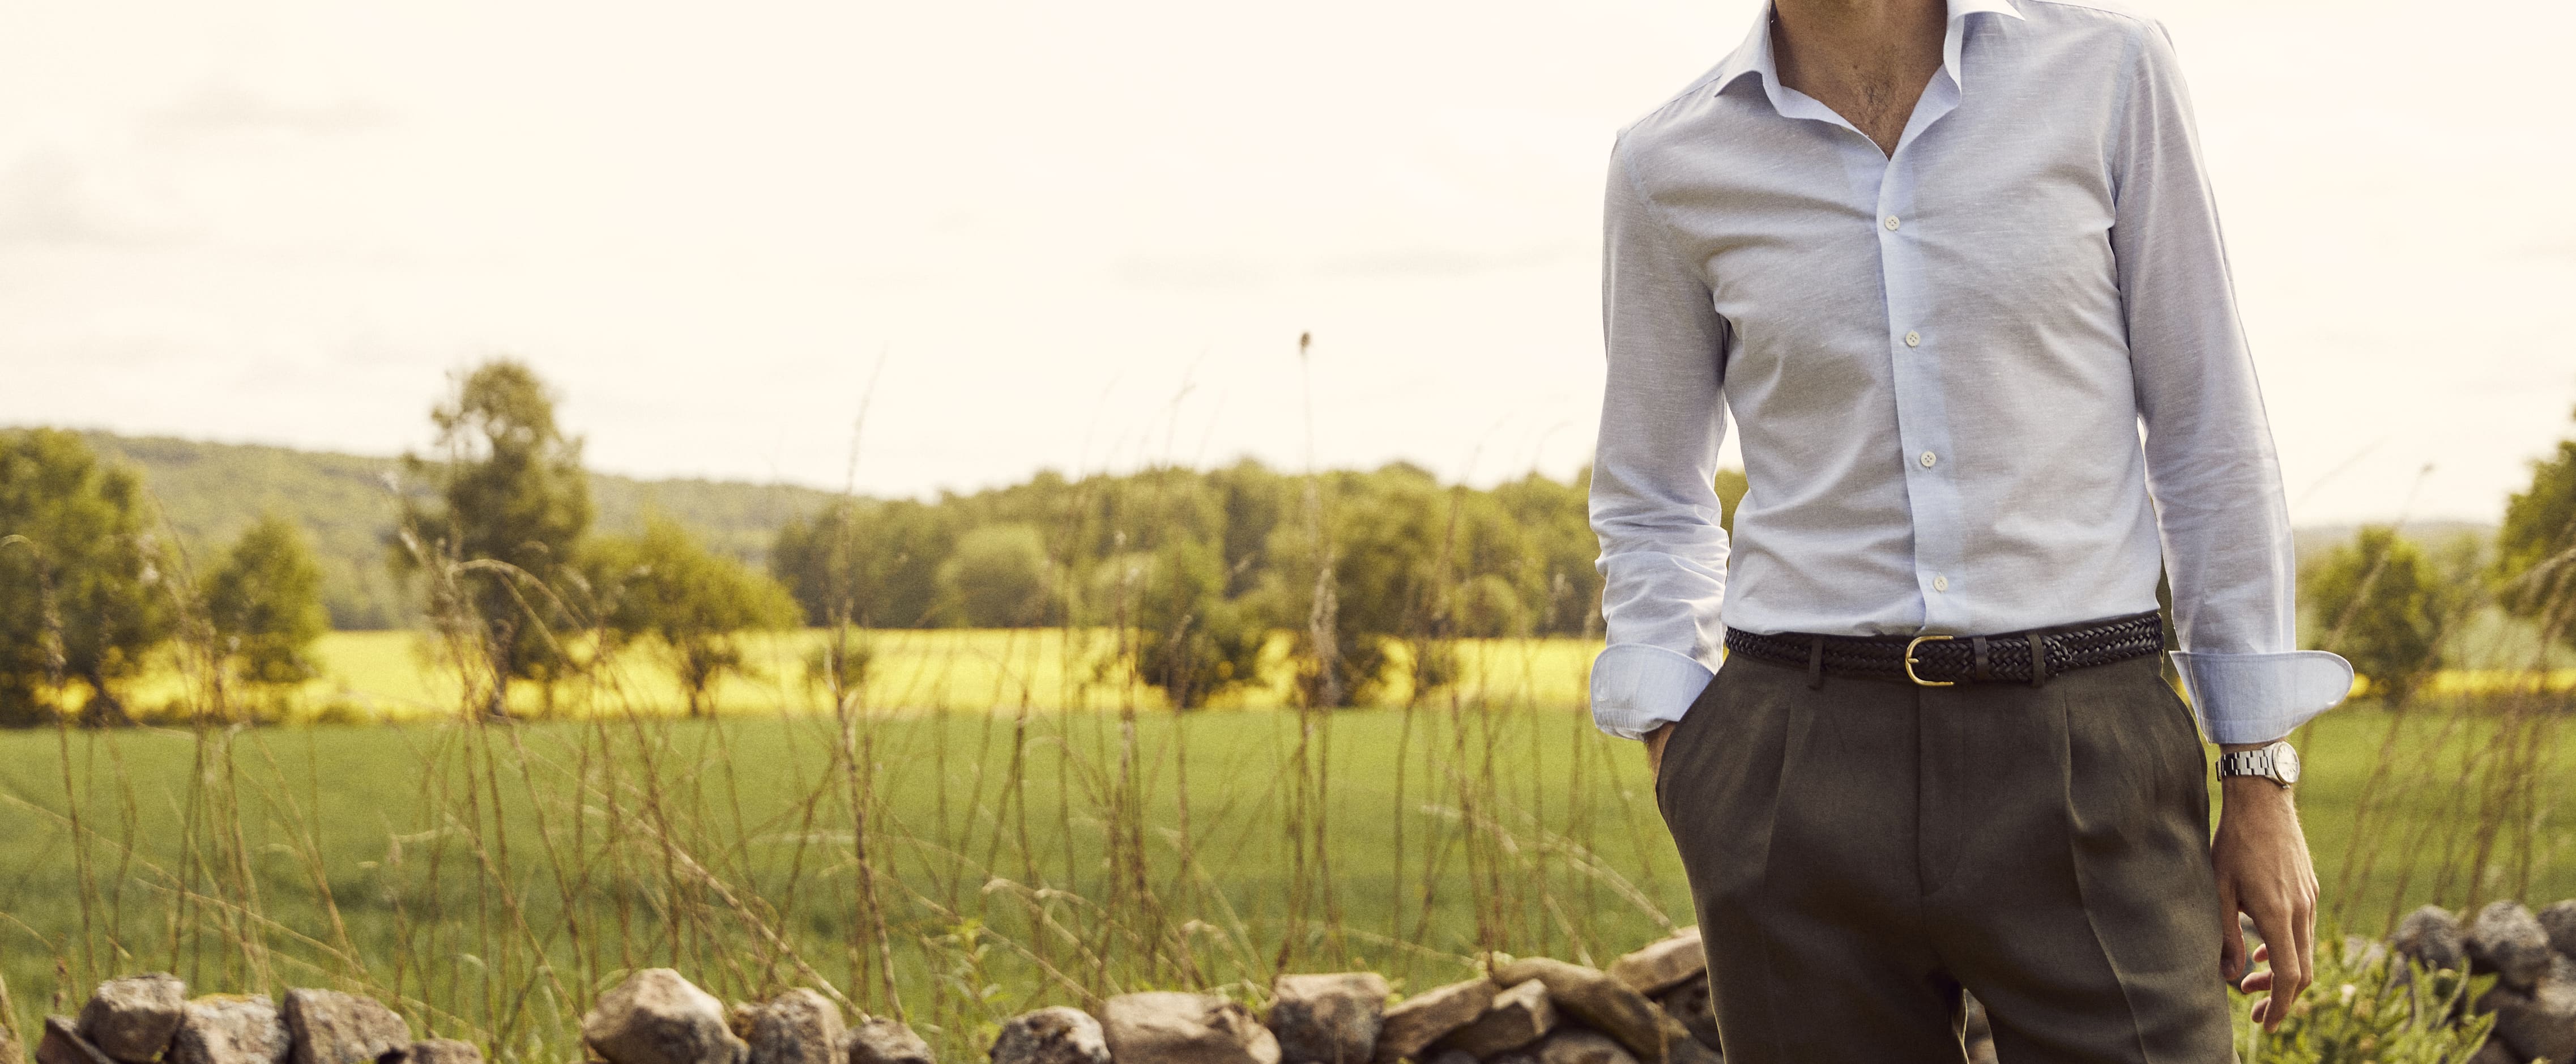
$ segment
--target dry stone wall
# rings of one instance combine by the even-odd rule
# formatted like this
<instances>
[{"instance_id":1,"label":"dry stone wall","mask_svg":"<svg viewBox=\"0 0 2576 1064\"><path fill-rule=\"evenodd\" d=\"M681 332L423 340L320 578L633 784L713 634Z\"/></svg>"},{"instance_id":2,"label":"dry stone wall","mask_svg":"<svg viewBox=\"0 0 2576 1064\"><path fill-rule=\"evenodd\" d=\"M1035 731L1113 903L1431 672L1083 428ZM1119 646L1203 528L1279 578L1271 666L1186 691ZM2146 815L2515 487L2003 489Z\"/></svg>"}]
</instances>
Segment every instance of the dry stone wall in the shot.
<instances>
[{"instance_id":1,"label":"dry stone wall","mask_svg":"<svg viewBox=\"0 0 2576 1064\"><path fill-rule=\"evenodd\" d=\"M2576 1061L2576 899L2563 900L2535 913L2518 901L2497 901L2466 918L2434 906L2423 907L2406 917L2388 945L2400 954L2431 968L2465 969L2473 974L2493 974L2497 981L2475 1004L2476 1011L2495 1015L2495 1027L2473 1064L2528 1064L2534 1060Z\"/></svg>"},{"instance_id":2,"label":"dry stone wall","mask_svg":"<svg viewBox=\"0 0 2576 1064\"><path fill-rule=\"evenodd\" d=\"M990 1064L1711 1064L1723 1061L1705 979L1706 947L1696 929L1685 929L1597 969L1546 958L1490 957L1482 975L1394 1000L1384 977L1366 972L1280 975L1265 1015L1221 995L1156 990L1110 997L1091 1012L1063 1006L1041 1009L1009 1019L985 1054ZM482 1064L477 1046L452 1039L417 1040L400 1015L368 997L325 990L291 989L280 1003L263 996L216 994L191 999L174 976L151 973L102 983L76 1017L49 1016L33 1053L34 1064ZM583 1018L580 1034L587 1053L602 1064L936 1064L926 1041L893 1018L863 1016L853 1025L831 999L811 989L790 990L764 1003L727 1006L671 969L634 971ZM2472 1064L2576 1060L2576 899L2534 912L2518 902L2497 902L2466 916L2429 906L2409 915L2385 944L2350 940L2347 951L2389 950L2427 967L2495 975L2496 982L2474 1007L2497 1018L2493 1033ZM1992 1030L1980 1004L1968 1000L1963 1041L1972 1062L1994 1061ZM19 1064L23 1050L0 1024L0 1064Z\"/></svg>"}]
</instances>

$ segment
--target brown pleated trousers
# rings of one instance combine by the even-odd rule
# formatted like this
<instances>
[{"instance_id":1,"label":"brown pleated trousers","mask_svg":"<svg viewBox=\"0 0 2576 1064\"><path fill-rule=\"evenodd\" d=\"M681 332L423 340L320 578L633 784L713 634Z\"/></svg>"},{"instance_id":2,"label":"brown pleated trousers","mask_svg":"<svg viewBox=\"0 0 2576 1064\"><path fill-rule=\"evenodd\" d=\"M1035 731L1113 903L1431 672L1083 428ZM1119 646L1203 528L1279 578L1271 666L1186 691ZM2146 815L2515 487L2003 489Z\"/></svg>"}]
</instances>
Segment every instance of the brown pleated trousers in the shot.
<instances>
[{"instance_id":1,"label":"brown pleated trousers","mask_svg":"<svg viewBox=\"0 0 2576 1064\"><path fill-rule=\"evenodd\" d=\"M1813 688L1805 671L1738 656L1723 667L1667 740L1656 796L1683 859L1707 944L1713 1002L1728 1064L1901 1064L1963 1060L1958 1023L1962 987L1986 1005L2002 1064L2216 1064L2233 1060L2210 845L2205 755L2188 709L2162 680L2155 655L2068 673L2040 685L1984 684L1939 688L1827 675Z\"/></svg>"}]
</instances>

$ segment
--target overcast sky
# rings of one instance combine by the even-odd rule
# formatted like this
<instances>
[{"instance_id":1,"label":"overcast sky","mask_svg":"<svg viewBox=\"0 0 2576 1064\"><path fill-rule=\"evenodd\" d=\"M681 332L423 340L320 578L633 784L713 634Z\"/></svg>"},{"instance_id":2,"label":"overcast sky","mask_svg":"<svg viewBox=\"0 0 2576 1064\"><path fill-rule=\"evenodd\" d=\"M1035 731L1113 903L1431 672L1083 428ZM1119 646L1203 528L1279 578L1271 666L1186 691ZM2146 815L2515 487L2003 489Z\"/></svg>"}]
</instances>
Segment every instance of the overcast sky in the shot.
<instances>
[{"instance_id":1,"label":"overcast sky","mask_svg":"<svg viewBox=\"0 0 2576 1064\"><path fill-rule=\"evenodd\" d=\"M602 470L840 484L862 399L874 384L855 478L862 491L904 495L1156 460L1305 462L1308 442L1296 337L1311 329L1312 453L1328 466L1409 460L1480 483L1535 467L1562 476L1586 458L1599 413L1598 237L1601 176L1612 133L1720 59L1749 25L1747 0L1311 0L1293 5L955 0L903 4L82 3L0 3L0 419L388 454L426 441L426 411L450 372L497 353L525 357L563 392L563 413ZM2370 0L2153 0L2190 72L2297 521L2418 516L2491 518L2576 407L2576 208L2568 207L2571 4L2482 4L2477 20Z\"/></svg>"}]
</instances>

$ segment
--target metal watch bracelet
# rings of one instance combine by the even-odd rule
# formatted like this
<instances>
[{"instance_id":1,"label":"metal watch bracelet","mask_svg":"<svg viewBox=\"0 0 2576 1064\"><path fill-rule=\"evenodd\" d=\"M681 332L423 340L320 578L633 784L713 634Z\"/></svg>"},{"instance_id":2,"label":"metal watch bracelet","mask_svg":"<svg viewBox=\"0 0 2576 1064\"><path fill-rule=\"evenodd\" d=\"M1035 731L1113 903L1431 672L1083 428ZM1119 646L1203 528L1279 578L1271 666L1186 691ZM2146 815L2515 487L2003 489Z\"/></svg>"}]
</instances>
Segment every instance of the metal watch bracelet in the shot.
<instances>
[{"instance_id":1,"label":"metal watch bracelet","mask_svg":"<svg viewBox=\"0 0 2576 1064\"><path fill-rule=\"evenodd\" d=\"M2301 767L2297 750L2284 738L2256 749L2221 753L2217 760L2217 776L2222 779L2239 776L2253 776L2267 779L2279 786L2287 787L2295 783L2300 775Z\"/></svg>"}]
</instances>

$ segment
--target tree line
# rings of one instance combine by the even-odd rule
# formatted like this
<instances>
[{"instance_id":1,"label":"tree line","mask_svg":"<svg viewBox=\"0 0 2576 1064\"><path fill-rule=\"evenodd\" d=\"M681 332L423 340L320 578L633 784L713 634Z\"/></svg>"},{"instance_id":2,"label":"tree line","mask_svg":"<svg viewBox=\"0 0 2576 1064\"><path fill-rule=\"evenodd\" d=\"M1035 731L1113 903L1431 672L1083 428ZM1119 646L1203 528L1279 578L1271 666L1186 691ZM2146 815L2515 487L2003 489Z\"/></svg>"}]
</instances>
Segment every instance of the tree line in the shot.
<instances>
[{"instance_id":1,"label":"tree line","mask_svg":"<svg viewBox=\"0 0 2576 1064\"><path fill-rule=\"evenodd\" d=\"M1070 478L1049 471L1012 487L919 501L840 497L783 523L757 569L670 520L649 517L636 535L600 535L580 440L560 427L551 390L524 363L500 359L460 375L431 412L434 446L400 461L385 562L487 712L505 713L513 686L532 683L544 695L609 652L638 648L664 656L695 712L717 678L745 670L741 635L780 628L1079 627L1113 630L1116 659L1187 708L1254 680L1265 646L1284 636L1305 698L1324 707L1371 700L1400 680L1419 696L1454 678L1454 638L1597 632L1599 584L1585 508L1586 483L1533 475L1486 490L1446 484L1416 465L1293 476L1248 460L1210 471L1167 468ZM245 705L280 696L316 673L310 646L327 627L311 546L294 524L271 515L219 552L208 575L154 521L139 477L69 432L33 428L0 435L0 641L0 720L37 724L59 711L100 724L125 719L120 689L169 646L214 660ZM865 680L865 651L836 638L808 671L837 692Z\"/></svg>"},{"instance_id":2,"label":"tree line","mask_svg":"<svg viewBox=\"0 0 2576 1064\"><path fill-rule=\"evenodd\" d=\"M717 679L747 670L742 635L803 625L837 631L806 664L809 679L843 698L866 680L865 628L1070 627L1112 632L1112 660L1189 709L1257 680L1265 650L1283 642L1303 703L1324 708L1381 700L1398 685L1417 698L1456 680L1455 639L1598 635L1600 586L1583 474L1564 482L1534 473L1484 490L1448 483L1410 463L1301 476L1246 459L1217 469L1160 468L1072 477L1048 471L1012 487L920 500L837 497L780 525L759 568L658 516L631 534L600 534L581 441L558 425L553 392L524 363L500 359L459 375L431 412L435 446L400 461L384 563L488 714L506 714L513 685L533 684L544 697L609 654L637 650L661 656L697 713ZM270 514L203 560L157 529L139 477L67 431L32 429L0 432L0 724L126 720L122 688L166 648L200 657L245 708L273 702L316 674L311 645L328 626L313 551L296 524ZM2345 652L2381 693L2401 699L2445 663L2445 634L2490 600L2539 628L2544 641L2576 646L2576 439L2535 465L2531 488L2512 497L2497 537L2429 549L2390 527L2369 527L2303 569L2311 641ZM1729 520L1745 484L1731 471L1716 484Z\"/></svg>"}]
</instances>

